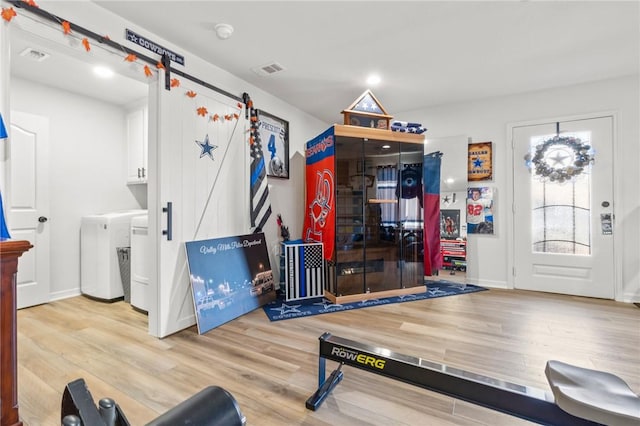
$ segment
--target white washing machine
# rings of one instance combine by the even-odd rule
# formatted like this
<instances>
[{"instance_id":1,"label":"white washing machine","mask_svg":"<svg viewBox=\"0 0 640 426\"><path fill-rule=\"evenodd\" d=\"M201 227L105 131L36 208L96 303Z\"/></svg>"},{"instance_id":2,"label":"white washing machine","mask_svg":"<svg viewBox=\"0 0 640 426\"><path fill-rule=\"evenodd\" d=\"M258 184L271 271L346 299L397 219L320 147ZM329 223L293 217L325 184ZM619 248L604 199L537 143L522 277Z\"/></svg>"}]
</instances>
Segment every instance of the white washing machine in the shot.
<instances>
[{"instance_id":1,"label":"white washing machine","mask_svg":"<svg viewBox=\"0 0 640 426\"><path fill-rule=\"evenodd\" d=\"M81 280L80 285L82 294L98 299L107 301L121 298L125 295L121 278L117 247L130 247L130 225L133 217L147 214L147 210L127 210L109 213L86 216L81 219L81 237L80 258Z\"/></svg>"},{"instance_id":2,"label":"white washing machine","mask_svg":"<svg viewBox=\"0 0 640 426\"><path fill-rule=\"evenodd\" d=\"M143 311L148 312L149 308L149 286L150 256L148 232L148 215L133 217L131 223L131 233L130 237L131 243L131 249L130 253L131 263L131 298L130 302L133 307Z\"/></svg>"}]
</instances>

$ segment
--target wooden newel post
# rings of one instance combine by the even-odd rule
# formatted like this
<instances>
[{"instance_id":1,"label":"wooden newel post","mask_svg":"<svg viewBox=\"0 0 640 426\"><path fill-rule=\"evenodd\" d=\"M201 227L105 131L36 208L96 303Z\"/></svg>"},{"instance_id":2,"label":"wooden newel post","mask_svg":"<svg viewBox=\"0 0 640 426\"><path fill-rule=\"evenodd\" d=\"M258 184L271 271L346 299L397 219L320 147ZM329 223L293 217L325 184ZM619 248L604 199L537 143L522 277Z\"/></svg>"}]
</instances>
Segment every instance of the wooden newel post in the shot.
<instances>
[{"instance_id":1,"label":"wooden newel post","mask_svg":"<svg viewBox=\"0 0 640 426\"><path fill-rule=\"evenodd\" d=\"M28 241L0 240L1 280L0 303L0 426L21 426L18 410L17 374L17 334L16 311L16 278L18 263L18 257L33 247Z\"/></svg>"}]
</instances>

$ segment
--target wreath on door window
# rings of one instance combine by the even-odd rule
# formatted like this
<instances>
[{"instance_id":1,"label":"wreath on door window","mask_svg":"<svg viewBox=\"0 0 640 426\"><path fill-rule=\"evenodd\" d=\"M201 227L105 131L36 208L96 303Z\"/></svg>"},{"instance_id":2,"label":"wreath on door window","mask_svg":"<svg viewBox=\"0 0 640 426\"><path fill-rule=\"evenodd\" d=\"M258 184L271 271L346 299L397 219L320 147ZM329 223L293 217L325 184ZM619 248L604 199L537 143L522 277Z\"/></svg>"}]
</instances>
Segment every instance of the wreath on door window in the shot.
<instances>
[{"instance_id":1,"label":"wreath on door window","mask_svg":"<svg viewBox=\"0 0 640 426\"><path fill-rule=\"evenodd\" d=\"M561 136L557 135L552 138L545 140L539 144L529 153L524 157L527 163L537 176L544 180L561 183L569 181L583 173L594 160L593 153L590 145L583 143L579 138L568 136Z\"/></svg>"}]
</instances>

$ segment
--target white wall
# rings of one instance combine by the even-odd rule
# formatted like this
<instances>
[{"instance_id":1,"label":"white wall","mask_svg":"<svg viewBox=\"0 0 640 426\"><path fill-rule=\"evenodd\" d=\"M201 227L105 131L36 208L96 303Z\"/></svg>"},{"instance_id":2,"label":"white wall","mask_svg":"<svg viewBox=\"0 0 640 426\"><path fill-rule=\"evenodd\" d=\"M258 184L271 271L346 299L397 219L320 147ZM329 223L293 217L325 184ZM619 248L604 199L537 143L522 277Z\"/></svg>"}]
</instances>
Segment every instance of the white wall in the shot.
<instances>
[{"instance_id":1,"label":"white wall","mask_svg":"<svg viewBox=\"0 0 640 426\"><path fill-rule=\"evenodd\" d=\"M118 210L145 208L146 199L139 186L126 187L126 150L124 109L117 106L12 77L10 91L11 110L46 116L50 121L50 152L49 171L50 216L46 226L50 226L51 256L51 300L79 294L80 267L79 263L80 225L82 216Z\"/></svg>"},{"instance_id":2,"label":"white wall","mask_svg":"<svg viewBox=\"0 0 640 426\"><path fill-rule=\"evenodd\" d=\"M60 230L52 234L51 285L52 299L79 294L79 218L86 214L130 208L147 208L147 199L152 202L152 196L142 192L146 186L125 187L124 183L126 162L124 111L108 111L109 106L105 104L99 106L90 100L44 87L31 87L26 83L12 77L10 108L51 117L52 137L60 143L69 137L58 153L56 146L52 148L51 162L56 178L52 183L52 194L62 188L66 191L62 196L65 202L52 207L52 216L64 216L63 223L51 223L52 228L60 226ZM281 213L293 239L301 238L304 213L304 148L306 141L325 130L329 125L252 86L236 77L190 54L182 48L145 30L150 38L168 48L184 54L188 64L187 73L238 96L246 92L250 94L255 106L290 122L290 180L269 179L270 195L273 214L271 219L275 222L276 214ZM125 27L142 31L139 26L123 20L91 3L43 1L38 4L45 10L101 34L109 34L114 41L127 45L123 37ZM0 70L7 70L6 54L3 46ZM272 250L271 256L272 267L278 268L277 258ZM111 137L115 126L119 128L120 138ZM106 174L93 181L97 169ZM103 167L113 161L113 168ZM272 247L277 247L278 241L272 241ZM102 114L105 121L97 120ZM3 96L1 102L7 101Z\"/></svg>"},{"instance_id":3,"label":"white wall","mask_svg":"<svg viewBox=\"0 0 640 426\"><path fill-rule=\"evenodd\" d=\"M507 158L508 144L507 126L514 123L601 112L614 112L617 116L615 150L615 170L616 258L621 260L621 276L617 277L619 285L616 296L617 301L640 301L640 209L640 175L638 165L640 161L640 92L639 75L622 78L505 97L486 99L481 101L422 109L394 115L399 119L420 122L428 128L427 137L444 137L450 135L464 134L470 136L474 142L492 141L494 149L494 181L488 183L496 188L496 236L470 236L468 244L468 267L467 275L470 281L489 286L512 287L512 280L507 267L508 251L508 239L512 237L512 231L508 229L511 194L508 194L511 159Z\"/></svg>"}]
</instances>

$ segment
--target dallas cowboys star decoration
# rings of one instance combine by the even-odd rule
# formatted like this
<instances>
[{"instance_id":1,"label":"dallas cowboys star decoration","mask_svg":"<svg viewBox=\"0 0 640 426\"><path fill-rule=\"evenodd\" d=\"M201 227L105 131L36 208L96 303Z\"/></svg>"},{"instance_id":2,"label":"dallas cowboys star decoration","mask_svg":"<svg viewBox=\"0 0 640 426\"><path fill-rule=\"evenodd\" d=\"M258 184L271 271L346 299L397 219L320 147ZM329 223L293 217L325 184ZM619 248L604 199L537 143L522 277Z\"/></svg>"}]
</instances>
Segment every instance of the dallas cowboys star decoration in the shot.
<instances>
[{"instance_id":1,"label":"dallas cowboys star decoration","mask_svg":"<svg viewBox=\"0 0 640 426\"><path fill-rule=\"evenodd\" d=\"M296 305L287 305L286 303L282 303L282 305L278 308L270 308L271 310L276 311L280 311L281 316L282 315L288 313L300 313L299 307L301 307L301 305L300 304Z\"/></svg>"},{"instance_id":2,"label":"dallas cowboys star decoration","mask_svg":"<svg viewBox=\"0 0 640 426\"><path fill-rule=\"evenodd\" d=\"M212 161L214 160L213 156L212 151L219 147L216 145L211 145L209 142L209 138L207 133L203 142L197 140L195 141L198 146L200 146L201 150L200 158L205 157L203 156L208 155L210 157Z\"/></svg>"}]
</instances>

